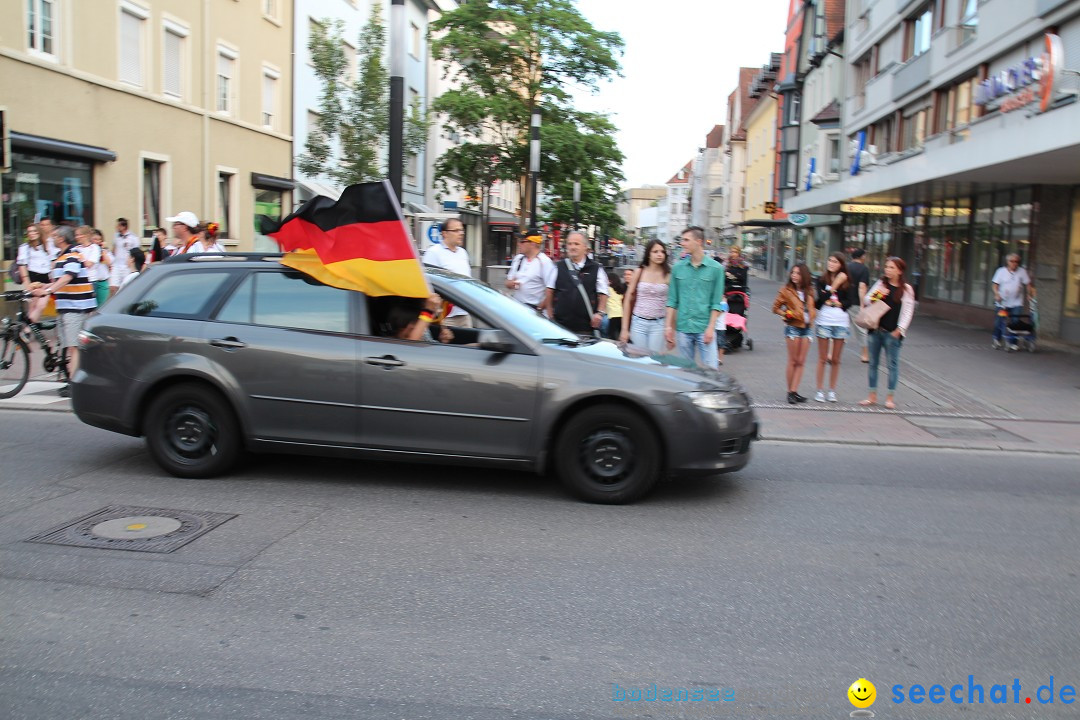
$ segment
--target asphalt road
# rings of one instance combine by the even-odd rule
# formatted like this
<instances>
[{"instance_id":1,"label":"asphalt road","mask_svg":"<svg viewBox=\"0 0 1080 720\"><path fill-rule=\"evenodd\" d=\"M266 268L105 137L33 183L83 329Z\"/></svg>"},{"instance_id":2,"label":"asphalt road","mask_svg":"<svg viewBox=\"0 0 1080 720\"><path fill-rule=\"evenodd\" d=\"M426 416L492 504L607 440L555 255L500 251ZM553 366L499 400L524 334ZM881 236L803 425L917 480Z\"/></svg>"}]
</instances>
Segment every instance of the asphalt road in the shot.
<instances>
[{"instance_id":1,"label":"asphalt road","mask_svg":"<svg viewBox=\"0 0 1080 720\"><path fill-rule=\"evenodd\" d=\"M736 475L666 485L649 501L630 507L591 506L572 501L549 479L513 473L293 458L258 458L230 479L187 481L165 476L145 457L141 442L83 426L67 413L5 412L0 421L0 718L318 718L492 720L511 718L847 718L847 687L862 676L877 684L877 718L1074 718L1078 705L1062 705L1062 686L1080 687L1080 584L1076 557L1080 479L1073 457L760 443L750 467ZM238 516L169 555L25 543L32 535L110 504L232 513ZM911 685L942 685L967 701L969 677L984 688L984 705L907 701ZM654 686L734 699L696 702L612 700ZM1053 676L1055 703L1041 705L1035 691ZM994 684L1008 685L1007 704L990 704ZM895 685L903 685L904 704L892 702ZM1012 702L1014 678L1022 683L1018 704Z\"/></svg>"}]
</instances>

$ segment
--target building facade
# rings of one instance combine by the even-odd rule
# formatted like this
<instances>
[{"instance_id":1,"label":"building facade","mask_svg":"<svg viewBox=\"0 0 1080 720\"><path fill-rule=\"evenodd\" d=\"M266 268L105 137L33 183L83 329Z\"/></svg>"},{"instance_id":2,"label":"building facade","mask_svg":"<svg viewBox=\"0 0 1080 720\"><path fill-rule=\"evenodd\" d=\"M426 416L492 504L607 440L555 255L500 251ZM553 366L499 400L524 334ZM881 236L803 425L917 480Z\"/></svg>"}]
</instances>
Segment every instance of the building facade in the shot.
<instances>
[{"instance_id":1,"label":"building facade","mask_svg":"<svg viewBox=\"0 0 1080 720\"><path fill-rule=\"evenodd\" d=\"M769 64L761 68L750 87L749 96L757 102L746 120L746 148L745 199L741 224L743 231L742 243L755 263L767 269L772 276L782 276L784 271L782 259L790 249L791 231L787 222L775 219L777 148L776 138L778 111L777 98L773 91L780 66L779 53L773 53Z\"/></svg>"},{"instance_id":2,"label":"building facade","mask_svg":"<svg viewBox=\"0 0 1080 720\"><path fill-rule=\"evenodd\" d=\"M653 186L647 185L642 187L629 188L621 192L616 208L631 239L639 239L644 237L641 233L642 224L641 213L646 210L655 207L659 199L667 196L667 188L663 186ZM652 218L650 227L655 228L655 212Z\"/></svg>"},{"instance_id":3,"label":"building facade","mask_svg":"<svg viewBox=\"0 0 1080 720\"><path fill-rule=\"evenodd\" d=\"M843 213L844 248L865 247L875 273L889 254L904 258L919 285L920 311L965 322L993 324L991 276L1009 253L1018 252L1038 288L1041 333L1080 342L1080 77L1065 71L1080 59L1080 0L1015 0L1009 3L950 0L927 2L849 0L844 43L847 94L840 113L851 160L843 180L807 190L786 201L789 212Z\"/></svg>"},{"instance_id":4,"label":"building facade","mask_svg":"<svg viewBox=\"0 0 1080 720\"><path fill-rule=\"evenodd\" d=\"M724 147L726 156L724 171L722 209L720 223L720 238L723 245L741 244L741 224L744 219L745 193L745 176L747 164L746 139L746 122L758 99L750 97L750 87L761 68L743 67L739 69L738 85L728 98L728 114L724 135Z\"/></svg>"},{"instance_id":5,"label":"building facade","mask_svg":"<svg viewBox=\"0 0 1080 720\"><path fill-rule=\"evenodd\" d=\"M662 206L661 214L664 224L660 226L661 240L668 242L677 242L685 229L690 223L690 183L693 160L687 163L666 182L667 191L666 200Z\"/></svg>"},{"instance_id":6,"label":"building facade","mask_svg":"<svg viewBox=\"0 0 1080 720\"><path fill-rule=\"evenodd\" d=\"M179 0L121 0L91 3L68 0L30 0L0 4L0 97L5 106L12 153L11 169L2 176L3 255L10 261L28 223L46 215L59 223L96 225L110 236L116 217L128 217L132 230L144 237L178 211L191 210L201 219L219 222L224 243L228 248L249 249L258 243L259 216L278 218L292 209L292 116L289 110L292 81L292 4L290 0L196 3Z\"/></svg>"},{"instance_id":7,"label":"building facade","mask_svg":"<svg viewBox=\"0 0 1080 720\"><path fill-rule=\"evenodd\" d=\"M720 234L720 207L723 195L724 164L726 159L723 150L724 126L716 124L706 136L704 146L700 148L692 163L692 170L690 186L690 224L705 228L707 240L717 245Z\"/></svg>"}]
</instances>

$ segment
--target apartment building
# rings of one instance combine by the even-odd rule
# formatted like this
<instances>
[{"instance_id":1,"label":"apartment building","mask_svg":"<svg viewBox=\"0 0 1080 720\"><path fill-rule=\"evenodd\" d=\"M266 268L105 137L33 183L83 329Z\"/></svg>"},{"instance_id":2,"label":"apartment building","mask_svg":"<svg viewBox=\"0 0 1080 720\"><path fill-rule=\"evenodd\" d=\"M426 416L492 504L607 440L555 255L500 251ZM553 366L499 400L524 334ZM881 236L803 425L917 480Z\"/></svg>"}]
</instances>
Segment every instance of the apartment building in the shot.
<instances>
[{"instance_id":1,"label":"apartment building","mask_svg":"<svg viewBox=\"0 0 1080 720\"><path fill-rule=\"evenodd\" d=\"M666 199L658 206L661 207L659 220L666 221L660 227L660 239L666 242L678 242L681 234L690 223L690 179L692 175L692 160L690 160L665 183L667 190Z\"/></svg>"},{"instance_id":2,"label":"apartment building","mask_svg":"<svg viewBox=\"0 0 1080 720\"><path fill-rule=\"evenodd\" d=\"M789 213L843 213L843 246L865 248L875 271L889 254L904 257L919 285L920 311L966 322L993 323L991 275L1010 252L1019 253L1038 287L1041 333L1080 343L1080 75L1080 0L848 0L844 41L845 96L840 115L849 153L842 179L802 191L784 202Z\"/></svg>"},{"instance_id":3,"label":"apartment building","mask_svg":"<svg viewBox=\"0 0 1080 720\"><path fill-rule=\"evenodd\" d=\"M249 249L256 245L259 216L278 218L291 209L292 116L289 111L292 82L292 0L224 0L196 3L185 0L23 0L0 4L0 101L6 108L11 147L11 169L2 175L3 254L10 260L28 222L47 215L59 223L98 225L109 235L117 217L124 216L142 236L181 210L191 210L201 219L218 221L227 248Z\"/></svg>"},{"instance_id":4,"label":"apartment building","mask_svg":"<svg viewBox=\"0 0 1080 720\"><path fill-rule=\"evenodd\" d=\"M722 150L724 133L724 125L715 125L706 136L704 146L700 148L693 161L690 188L690 224L704 228L709 242L717 246L720 233L723 193L724 166L726 158Z\"/></svg>"},{"instance_id":5,"label":"apartment building","mask_svg":"<svg viewBox=\"0 0 1080 720\"><path fill-rule=\"evenodd\" d=\"M720 221L720 240L723 245L741 244L741 224L744 219L745 191L745 175L747 163L746 142L746 121L757 102L756 98L750 98L750 88L761 68L740 67L738 85L728 96L728 112L723 143L726 157L724 167L722 211Z\"/></svg>"},{"instance_id":6,"label":"apartment building","mask_svg":"<svg viewBox=\"0 0 1080 720\"><path fill-rule=\"evenodd\" d=\"M779 53L772 53L768 64L760 68L749 89L749 97L757 102L746 119L746 145L745 199L742 213L743 245L756 262L761 263L776 277L782 276L784 271L781 260L789 250L792 238L791 227L788 222L774 217L776 209L777 129L779 107L774 90L781 64Z\"/></svg>"},{"instance_id":7,"label":"apartment building","mask_svg":"<svg viewBox=\"0 0 1080 720\"><path fill-rule=\"evenodd\" d=\"M655 207L659 199L667 196L667 188L663 186L647 186L625 189L620 194L616 209L622 219L627 232L632 240L647 237L641 233L643 227L655 228L655 212L651 214L650 225L644 225L640 214L648 209Z\"/></svg>"}]
</instances>

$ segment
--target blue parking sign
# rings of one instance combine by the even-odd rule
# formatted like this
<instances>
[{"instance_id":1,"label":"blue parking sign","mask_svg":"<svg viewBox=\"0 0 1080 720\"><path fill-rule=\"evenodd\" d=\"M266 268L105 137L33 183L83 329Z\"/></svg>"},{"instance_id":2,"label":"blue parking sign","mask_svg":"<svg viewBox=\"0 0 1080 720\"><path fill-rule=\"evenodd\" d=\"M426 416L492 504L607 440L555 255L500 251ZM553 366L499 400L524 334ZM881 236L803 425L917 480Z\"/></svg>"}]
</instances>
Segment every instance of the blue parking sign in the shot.
<instances>
[{"instance_id":1,"label":"blue parking sign","mask_svg":"<svg viewBox=\"0 0 1080 720\"><path fill-rule=\"evenodd\" d=\"M442 244L442 237L439 224L434 223L427 229L427 236L429 241L433 244Z\"/></svg>"}]
</instances>

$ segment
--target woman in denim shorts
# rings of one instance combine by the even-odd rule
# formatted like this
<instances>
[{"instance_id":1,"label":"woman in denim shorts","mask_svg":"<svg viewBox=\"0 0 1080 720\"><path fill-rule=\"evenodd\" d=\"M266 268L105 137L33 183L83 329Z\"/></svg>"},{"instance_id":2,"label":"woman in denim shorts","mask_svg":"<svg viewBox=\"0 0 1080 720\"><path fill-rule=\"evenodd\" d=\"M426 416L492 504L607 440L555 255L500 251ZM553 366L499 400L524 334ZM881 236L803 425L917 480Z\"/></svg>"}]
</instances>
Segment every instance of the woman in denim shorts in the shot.
<instances>
[{"instance_id":1,"label":"woman in denim shorts","mask_svg":"<svg viewBox=\"0 0 1080 720\"><path fill-rule=\"evenodd\" d=\"M812 277L806 265L801 263L792 267L789 277L789 282L780 289L774 302L773 312L783 318L785 325L784 333L788 352L788 362L786 367L787 401L791 404L806 402L807 398L798 393L806 357L812 340L811 331L816 314L816 309L813 299Z\"/></svg>"},{"instance_id":2,"label":"woman in denim shorts","mask_svg":"<svg viewBox=\"0 0 1080 720\"><path fill-rule=\"evenodd\" d=\"M844 344L850 333L850 323L847 309L851 303L851 294L847 278L845 258L841 253L833 253L827 260L826 271L816 280L816 297L815 304L818 310L817 316L816 335L819 341L819 356L816 374L816 387L815 402L837 402L836 387ZM830 366L829 389L826 396L823 384L826 364Z\"/></svg>"}]
</instances>

